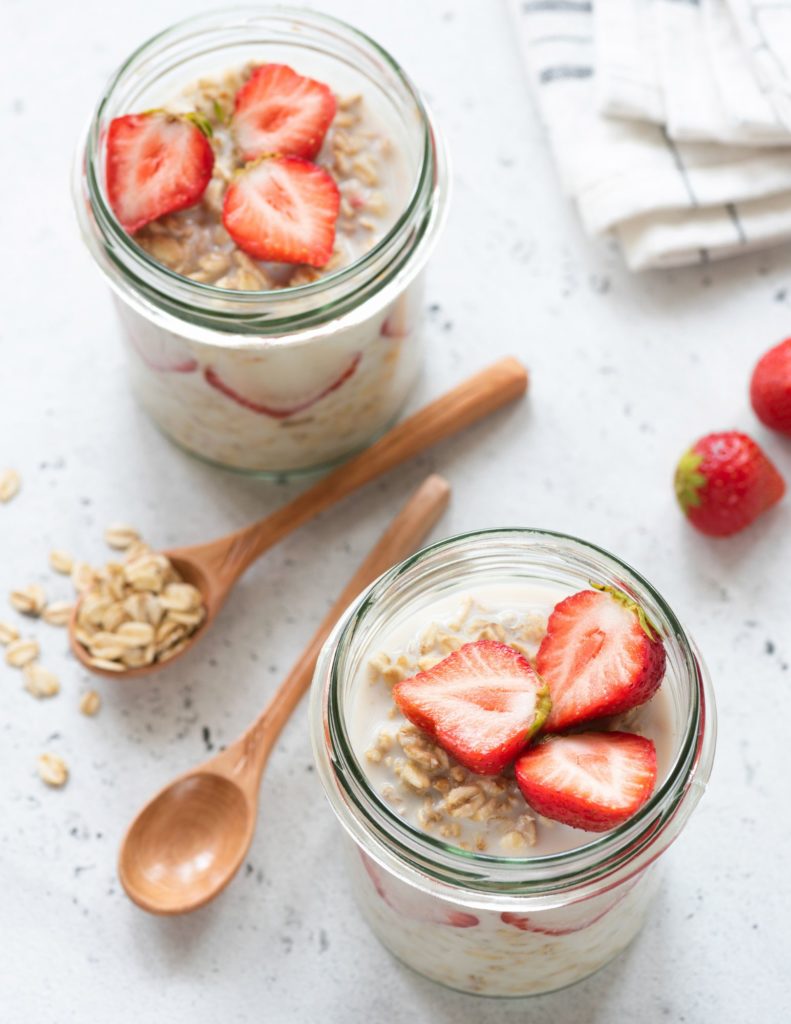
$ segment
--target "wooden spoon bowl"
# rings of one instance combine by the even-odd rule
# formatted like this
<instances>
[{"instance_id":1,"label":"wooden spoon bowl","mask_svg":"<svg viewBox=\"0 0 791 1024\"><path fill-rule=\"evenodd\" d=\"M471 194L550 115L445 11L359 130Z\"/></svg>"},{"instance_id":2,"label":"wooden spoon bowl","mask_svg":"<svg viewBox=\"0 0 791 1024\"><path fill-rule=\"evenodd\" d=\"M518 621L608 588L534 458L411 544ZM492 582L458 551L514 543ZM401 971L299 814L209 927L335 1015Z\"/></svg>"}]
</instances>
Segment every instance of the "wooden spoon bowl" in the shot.
<instances>
[{"instance_id":1,"label":"wooden spoon bowl","mask_svg":"<svg viewBox=\"0 0 791 1024\"><path fill-rule=\"evenodd\" d=\"M314 636L264 711L235 742L205 763L178 777L149 801L130 825L119 853L119 877L126 892L135 903L149 912L168 915L187 912L202 906L220 892L238 871L252 840L256 822L260 782L264 767L279 735L311 681L319 651L341 614L359 593L392 565L412 552L436 522L449 501L450 487L440 476L429 477L398 514L325 617Z\"/></svg>"},{"instance_id":2,"label":"wooden spoon bowl","mask_svg":"<svg viewBox=\"0 0 791 1024\"><path fill-rule=\"evenodd\" d=\"M122 878L124 887L144 909L161 914L183 913L185 891L190 891L192 907L201 906L213 896L239 868L251 841L255 822L255 807L250 807L245 791L227 777L206 770L186 775L172 783L147 805L132 824L123 844L137 851L134 857L125 857Z\"/></svg>"}]
</instances>

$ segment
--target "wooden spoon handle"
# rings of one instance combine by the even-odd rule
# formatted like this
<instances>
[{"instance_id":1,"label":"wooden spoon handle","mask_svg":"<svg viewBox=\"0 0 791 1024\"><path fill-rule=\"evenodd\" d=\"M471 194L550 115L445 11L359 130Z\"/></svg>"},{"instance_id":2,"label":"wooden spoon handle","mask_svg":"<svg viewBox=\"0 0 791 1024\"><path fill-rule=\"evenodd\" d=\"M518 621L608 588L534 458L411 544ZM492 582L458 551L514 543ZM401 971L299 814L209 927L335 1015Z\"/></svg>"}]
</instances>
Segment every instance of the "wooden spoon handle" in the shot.
<instances>
[{"instance_id":1,"label":"wooden spoon handle","mask_svg":"<svg viewBox=\"0 0 791 1024\"><path fill-rule=\"evenodd\" d=\"M437 521L447 505L450 495L450 484L440 476L431 474L421 485L393 520L328 612L309 643L268 705L259 717L227 752L234 760L232 771L241 785L257 787L266 759L283 727L311 682L317 659L324 642L347 607L366 587L392 566L413 552Z\"/></svg>"},{"instance_id":2,"label":"wooden spoon handle","mask_svg":"<svg viewBox=\"0 0 791 1024\"><path fill-rule=\"evenodd\" d=\"M266 518L215 543L223 547L221 564L217 568L226 587L230 587L244 570L267 549L327 508L370 481L435 444L449 437L524 394L528 383L527 371L514 357L507 357L479 372L388 431L370 447L330 473L295 499Z\"/></svg>"}]
</instances>

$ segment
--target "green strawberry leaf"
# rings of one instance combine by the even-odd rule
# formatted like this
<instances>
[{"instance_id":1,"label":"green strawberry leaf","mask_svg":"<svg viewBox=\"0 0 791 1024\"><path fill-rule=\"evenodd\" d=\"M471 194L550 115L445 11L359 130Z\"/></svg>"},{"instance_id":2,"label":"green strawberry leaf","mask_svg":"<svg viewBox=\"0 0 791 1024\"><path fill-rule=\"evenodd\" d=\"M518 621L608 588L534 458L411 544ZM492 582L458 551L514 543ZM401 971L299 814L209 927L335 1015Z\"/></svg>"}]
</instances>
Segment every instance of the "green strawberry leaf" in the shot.
<instances>
[{"instance_id":1,"label":"green strawberry leaf","mask_svg":"<svg viewBox=\"0 0 791 1024\"><path fill-rule=\"evenodd\" d=\"M659 637L659 631L642 607L628 595L614 587L589 581L594 590L607 593L636 616L640 626L651 642Z\"/></svg>"},{"instance_id":2,"label":"green strawberry leaf","mask_svg":"<svg viewBox=\"0 0 791 1024\"><path fill-rule=\"evenodd\" d=\"M182 115L184 119L192 123L208 138L212 138L213 134L213 130L208 118L202 114L193 111Z\"/></svg>"},{"instance_id":3,"label":"green strawberry leaf","mask_svg":"<svg viewBox=\"0 0 791 1024\"><path fill-rule=\"evenodd\" d=\"M707 479L699 470L704 456L690 448L681 458L677 466L674 484L677 499L684 513L688 515L689 509L701 506L700 490L707 484Z\"/></svg>"}]
</instances>

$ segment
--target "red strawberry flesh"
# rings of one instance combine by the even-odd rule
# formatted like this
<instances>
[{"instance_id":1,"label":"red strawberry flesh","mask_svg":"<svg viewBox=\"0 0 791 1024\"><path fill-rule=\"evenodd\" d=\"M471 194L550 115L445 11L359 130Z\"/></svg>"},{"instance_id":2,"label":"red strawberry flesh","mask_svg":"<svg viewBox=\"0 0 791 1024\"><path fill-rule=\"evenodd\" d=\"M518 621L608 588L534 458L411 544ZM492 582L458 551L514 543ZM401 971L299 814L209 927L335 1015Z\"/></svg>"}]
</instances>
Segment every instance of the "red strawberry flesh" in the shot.
<instances>
[{"instance_id":1,"label":"red strawberry flesh","mask_svg":"<svg viewBox=\"0 0 791 1024\"><path fill-rule=\"evenodd\" d=\"M111 121L107 135L106 176L107 192L111 207L125 230L132 233L159 217L195 205L201 198L212 176L214 155L210 144L198 127L189 120L160 112L122 116Z\"/></svg>"},{"instance_id":2,"label":"red strawberry flesh","mask_svg":"<svg viewBox=\"0 0 791 1024\"><path fill-rule=\"evenodd\" d=\"M224 380L215 368L209 367L203 372L207 383L241 406L255 413L278 419L286 419L311 407L317 402L342 386L354 373L361 359L361 353L355 353L350 359L347 365L337 377L319 390L299 399L286 399L273 395L269 397L254 398L246 396L234 388L231 384Z\"/></svg>"},{"instance_id":3,"label":"red strawberry flesh","mask_svg":"<svg viewBox=\"0 0 791 1024\"><path fill-rule=\"evenodd\" d=\"M243 159L247 161L266 155L290 155L312 160L318 153L336 111L336 100L330 89L322 83L300 75L286 65L266 64L256 69L237 93L232 121L232 130Z\"/></svg>"},{"instance_id":4,"label":"red strawberry flesh","mask_svg":"<svg viewBox=\"0 0 791 1024\"><path fill-rule=\"evenodd\" d=\"M619 600L608 591L585 590L572 595L557 604L549 618L546 632L536 657L536 669L549 688L553 707L544 728L549 732L556 732L599 718L624 712L649 700L660 686L665 669L666 655L661 638L649 638L629 600Z\"/></svg>"},{"instance_id":5,"label":"red strawberry flesh","mask_svg":"<svg viewBox=\"0 0 791 1024\"><path fill-rule=\"evenodd\" d=\"M295 156L260 160L241 171L227 189L223 207L223 224L237 245L251 256L260 260L324 266L332 256L340 198L337 186L328 172L304 159Z\"/></svg>"},{"instance_id":6,"label":"red strawberry flesh","mask_svg":"<svg viewBox=\"0 0 791 1024\"><path fill-rule=\"evenodd\" d=\"M788 338L764 354L758 362L751 377L750 392L751 403L758 418L768 427L787 435L791 435L791 338Z\"/></svg>"},{"instance_id":7,"label":"red strawberry flesh","mask_svg":"<svg viewBox=\"0 0 791 1024\"><path fill-rule=\"evenodd\" d=\"M675 488L678 501L689 521L700 531L711 536L729 536L745 528L781 498L785 492L785 482L774 465L759 446L747 435L734 431L705 435L682 457L676 469Z\"/></svg>"},{"instance_id":8,"label":"red strawberry flesh","mask_svg":"<svg viewBox=\"0 0 791 1024\"><path fill-rule=\"evenodd\" d=\"M396 880L364 853L360 851L362 862L378 896L394 911L413 920L459 928L473 927L479 925L479 918L475 915L451 907L444 901L439 901L425 896L422 892Z\"/></svg>"},{"instance_id":9,"label":"red strawberry flesh","mask_svg":"<svg viewBox=\"0 0 791 1024\"><path fill-rule=\"evenodd\" d=\"M549 705L546 687L525 658L511 647L491 640L481 640L465 645L432 668L395 684L392 697L406 718L435 738L438 743L468 769L481 774L496 774L514 759L545 720Z\"/></svg>"},{"instance_id":10,"label":"red strawberry flesh","mask_svg":"<svg viewBox=\"0 0 791 1024\"><path fill-rule=\"evenodd\" d=\"M644 737L624 732L590 732L572 735L551 737L531 748L517 760L515 767L517 783L530 806L539 814L572 827L598 832L610 830L626 821L646 803L655 787L657 771L655 745Z\"/></svg>"}]
</instances>

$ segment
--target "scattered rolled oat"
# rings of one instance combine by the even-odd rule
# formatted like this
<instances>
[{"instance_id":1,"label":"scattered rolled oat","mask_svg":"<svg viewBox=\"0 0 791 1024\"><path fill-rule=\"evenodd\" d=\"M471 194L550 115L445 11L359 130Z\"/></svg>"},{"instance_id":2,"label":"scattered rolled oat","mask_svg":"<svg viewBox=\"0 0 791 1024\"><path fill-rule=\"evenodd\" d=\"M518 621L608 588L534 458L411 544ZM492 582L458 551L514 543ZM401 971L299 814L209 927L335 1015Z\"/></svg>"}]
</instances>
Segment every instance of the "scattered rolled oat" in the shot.
<instances>
[{"instance_id":1,"label":"scattered rolled oat","mask_svg":"<svg viewBox=\"0 0 791 1024\"><path fill-rule=\"evenodd\" d=\"M0 620L0 644L7 645L19 639L20 634L16 627Z\"/></svg>"},{"instance_id":2,"label":"scattered rolled oat","mask_svg":"<svg viewBox=\"0 0 791 1024\"><path fill-rule=\"evenodd\" d=\"M136 542L140 541L140 535L138 531L129 525L116 523L107 528L104 535L106 543L113 549L122 550L126 550Z\"/></svg>"},{"instance_id":3,"label":"scattered rolled oat","mask_svg":"<svg viewBox=\"0 0 791 1024\"><path fill-rule=\"evenodd\" d=\"M83 693L80 699L79 708L82 713L87 716L93 716L99 711L101 703L100 695L95 690L90 690Z\"/></svg>"},{"instance_id":4,"label":"scattered rolled oat","mask_svg":"<svg viewBox=\"0 0 791 1024\"><path fill-rule=\"evenodd\" d=\"M59 549L55 549L50 552L49 559L50 566L54 571L64 575L70 575L74 565L74 560L71 555L64 551Z\"/></svg>"},{"instance_id":5,"label":"scattered rolled oat","mask_svg":"<svg viewBox=\"0 0 791 1024\"><path fill-rule=\"evenodd\" d=\"M40 651L37 641L33 639L17 639L8 644L6 651L5 659L7 664L13 667L22 668L38 658Z\"/></svg>"},{"instance_id":6,"label":"scattered rolled oat","mask_svg":"<svg viewBox=\"0 0 791 1024\"><path fill-rule=\"evenodd\" d=\"M21 484L21 479L17 471L9 468L0 472L0 502L4 503L10 501L19 491Z\"/></svg>"},{"instance_id":7,"label":"scattered rolled oat","mask_svg":"<svg viewBox=\"0 0 791 1024\"><path fill-rule=\"evenodd\" d=\"M46 605L47 600L45 590L38 584L31 584L23 588L11 591L9 598L10 603L19 613L35 617L39 616Z\"/></svg>"},{"instance_id":8,"label":"scattered rolled oat","mask_svg":"<svg viewBox=\"0 0 791 1024\"><path fill-rule=\"evenodd\" d=\"M77 613L76 639L87 649L94 667L116 672L166 661L178 654L205 618L205 608L200 591L182 579L165 555L153 552L130 528L125 527L128 546L122 562L110 562L100 569L81 565L76 586L91 580L84 589ZM120 543L121 527L118 527L117 547Z\"/></svg>"},{"instance_id":9,"label":"scattered rolled oat","mask_svg":"<svg viewBox=\"0 0 791 1024\"><path fill-rule=\"evenodd\" d=\"M38 773L43 782L52 787L61 787L67 782L69 773L66 763L60 756L49 753L44 753L38 757Z\"/></svg>"},{"instance_id":10,"label":"scattered rolled oat","mask_svg":"<svg viewBox=\"0 0 791 1024\"><path fill-rule=\"evenodd\" d=\"M86 563L79 561L73 563L73 567L70 576L72 583L77 591L81 593L96 585L97 579L94 570Z\"/></svg>"},{"instance_id":11,"label":"scattered rolled oat","mask_svg":"<svg viewBox=\"0 0 791 1024\"><path fill-rule=\"evenodd\" d=\"M64 601L56 601L47 605L42 614L43 620L50 625L57 626L66 626L70 619L74 606L72 602Z\"/></svg>"},{"instance_id":12,"label":"scattered rolled oat","mask_svg":"<svg viewBox=\"0 0 791 1024\"><path fill-rule=\"evenodd\" d=\"M35 662L31 662L24 666L25 688L32 696L40 699L54 696L60 691L60 684L58 678L51 672Z\"/></svg>"}]
</instances>

